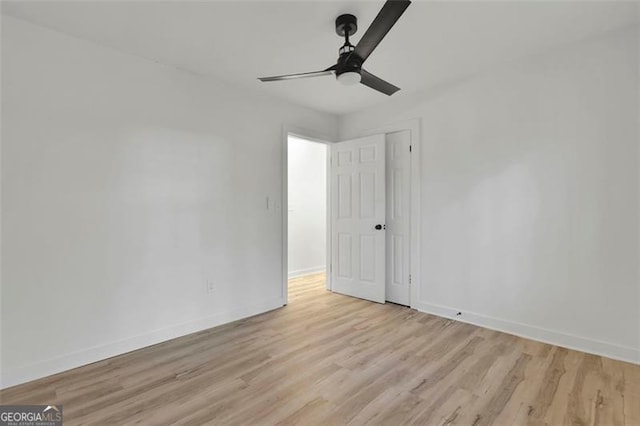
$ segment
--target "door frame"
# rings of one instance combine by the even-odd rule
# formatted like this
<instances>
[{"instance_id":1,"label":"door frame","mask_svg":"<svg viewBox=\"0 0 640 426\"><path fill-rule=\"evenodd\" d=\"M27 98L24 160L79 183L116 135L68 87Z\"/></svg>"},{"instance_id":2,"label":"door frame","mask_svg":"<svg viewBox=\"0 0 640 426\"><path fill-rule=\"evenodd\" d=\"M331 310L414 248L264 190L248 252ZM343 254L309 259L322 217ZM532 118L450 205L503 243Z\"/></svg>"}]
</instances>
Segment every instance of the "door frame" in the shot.
<instances>
[{"instance_id":1,"label":"door frame","mask_svg":"<svg viewBox=\"0 0 640 426\"><path fill-rule=\"evenodd\" d=\"M331 259L331 246L330 242L331 232L331 214L330 161L331 149L331 145L336 142L335 138L312 130L284 124L282 128L282 203L281 207L282 233L282 297L283 305L288 305L288 140L290 135L313 142L320 143L327 145L326 164L327 169L326 178L326 206L327 210L326 219L326 289L331 290L331 275L329 271Z\"/></svg>"},{"instance_id":2,"label":"door frame","mask_svg":"<svg viewBox=\"0 0 640 426\"><path fill-rule=\"evenodd\" d=\"M421 122L420 117L408 120L389 124L379 127L369 129L350 136L355 138L368 136L376 134L385 134L406 130L410 130L410 143L411 147L410 164L410 224L409 228L410 248L409 271L410 269L410 308L417 309L419 299L420 279L420 268L421 210L420 187L421 182L420 178L421 174L420 160L421 150Z\"/></svg>"}]
</instances>

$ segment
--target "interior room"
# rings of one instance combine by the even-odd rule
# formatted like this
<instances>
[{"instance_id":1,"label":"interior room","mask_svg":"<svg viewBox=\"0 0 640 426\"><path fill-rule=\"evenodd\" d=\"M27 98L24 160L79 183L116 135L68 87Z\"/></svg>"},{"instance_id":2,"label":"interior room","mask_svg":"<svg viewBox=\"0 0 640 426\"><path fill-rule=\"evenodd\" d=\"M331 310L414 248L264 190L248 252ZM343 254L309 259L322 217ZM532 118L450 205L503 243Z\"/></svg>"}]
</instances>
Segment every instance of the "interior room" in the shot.
<instances>
[{"instance_id":1,"label":"interior room","mask_svg":"<svg viewBox=\"0 0 640 426\"><path fill-rule=\"evenodd\" d=\"M39 419L47 424L386 425L640 425L640 3L632 1L443 1L411 0L262 1L2 0L1 7L0 425Z\"/></svg>"}]
</instances>

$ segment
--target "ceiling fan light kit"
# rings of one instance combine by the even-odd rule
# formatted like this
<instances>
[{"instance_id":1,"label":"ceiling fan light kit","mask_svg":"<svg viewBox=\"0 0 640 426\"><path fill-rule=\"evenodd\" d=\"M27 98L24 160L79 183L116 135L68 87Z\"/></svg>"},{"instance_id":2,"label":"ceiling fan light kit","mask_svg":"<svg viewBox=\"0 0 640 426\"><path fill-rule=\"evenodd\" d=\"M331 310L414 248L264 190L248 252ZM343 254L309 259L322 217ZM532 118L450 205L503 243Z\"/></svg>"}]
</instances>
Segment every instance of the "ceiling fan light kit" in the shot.
<instances>
[{"instance_id":1,"label":"ceiling fan light kit","mask_svg":"<svg viewBox=\"0 0 640 426\"><path fill-rule=\"evenodd\" d=\"M404 12L411 2L407 0L387 0L383 7L356 46L351 45L349 38L357 32L357 18L351 14L344 14L337 17L335 23L335 29L337 34L346 40L339 50L339 56L336 64L322 71L258 78L263 82L278 81L321 76L335 74L337 80L344 85L354 85L360 83L377 91L389 96L401 89L362 69L362 65Z\"/></svg>"},{"instance_id":2,"label":"ceiling fan light kit","mask_svg":"<svg viewBox=\"0 0 640 426\"><path fill-rule=\"evenodd\" d=\"M350 71L337 75L337 80L344 85L348 86L357 84L361 82L361 77L360 73L353 71Z\"/></svg>"}]
</instances>

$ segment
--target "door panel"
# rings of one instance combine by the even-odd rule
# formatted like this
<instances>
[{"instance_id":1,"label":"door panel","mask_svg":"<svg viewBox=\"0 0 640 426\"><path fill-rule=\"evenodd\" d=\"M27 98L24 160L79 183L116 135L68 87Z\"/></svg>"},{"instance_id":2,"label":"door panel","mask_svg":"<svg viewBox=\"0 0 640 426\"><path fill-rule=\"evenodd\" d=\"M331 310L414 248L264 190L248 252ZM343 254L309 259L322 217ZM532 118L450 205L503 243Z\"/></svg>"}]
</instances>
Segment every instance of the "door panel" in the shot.
<instances>
[{"instance_id":1,"label":"door panel","mask_svg":"<svg viewBox=\"0 0 640 426\"><path fill-rule=\"evenodd\" d=\"M384 225L386 212L385 147L385 135L373 136L336 143L331 146L331 169L332 201L331 205L332 263L332 291L381 303L385 303L385 229L376 230L375 225Z\"/></svg>"},{"instance_id":2,"label":"door panel","mask_svg":"<svg viewBox=\"0 0 640 426\"><path fill-rule=\"evenodd\" d=\"M408 190L410 181L410 130L386 134L387 170L386 190L389 200L387 207L387 230L386 261L387 265L386 278L386 300L403 305L410 305L409 267L410 241L409 235L410 225L409 213L410 209L410 195Z\"/></svg>"}]
</instances>

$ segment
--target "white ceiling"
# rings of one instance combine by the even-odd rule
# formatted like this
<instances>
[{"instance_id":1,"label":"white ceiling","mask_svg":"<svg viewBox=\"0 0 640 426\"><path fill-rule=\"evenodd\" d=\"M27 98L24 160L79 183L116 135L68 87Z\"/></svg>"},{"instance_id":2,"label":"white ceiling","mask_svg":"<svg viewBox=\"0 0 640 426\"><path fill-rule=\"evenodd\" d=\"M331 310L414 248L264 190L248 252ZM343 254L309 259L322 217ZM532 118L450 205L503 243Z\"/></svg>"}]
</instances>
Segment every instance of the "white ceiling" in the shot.
<instances>
[{"instance_id":1,"label":"white ceiling","mask_svg":"<svg viewBox=\"0 0 640 426\"><path fill-rule=\"evenodd\" d=\"M354 13L358 18L359 30L353 39L358 40L383 4L383 0L373 1L339 1L2 1L3 13L123 51L224 81L263 91L315 109L342 114L384 102L390 98L363 86L343 87L332 76L283 82L261 83L256 77L318 70L334 64L342 41L334 32L334 18L341 13ZM365 64L369 71L403 89L392 97L402 97L478 71L496 64L590 37L637 22L637 4L633 2L522 1L514 2L433 2L415 1Z\"/></svg>"}]
</instances>

